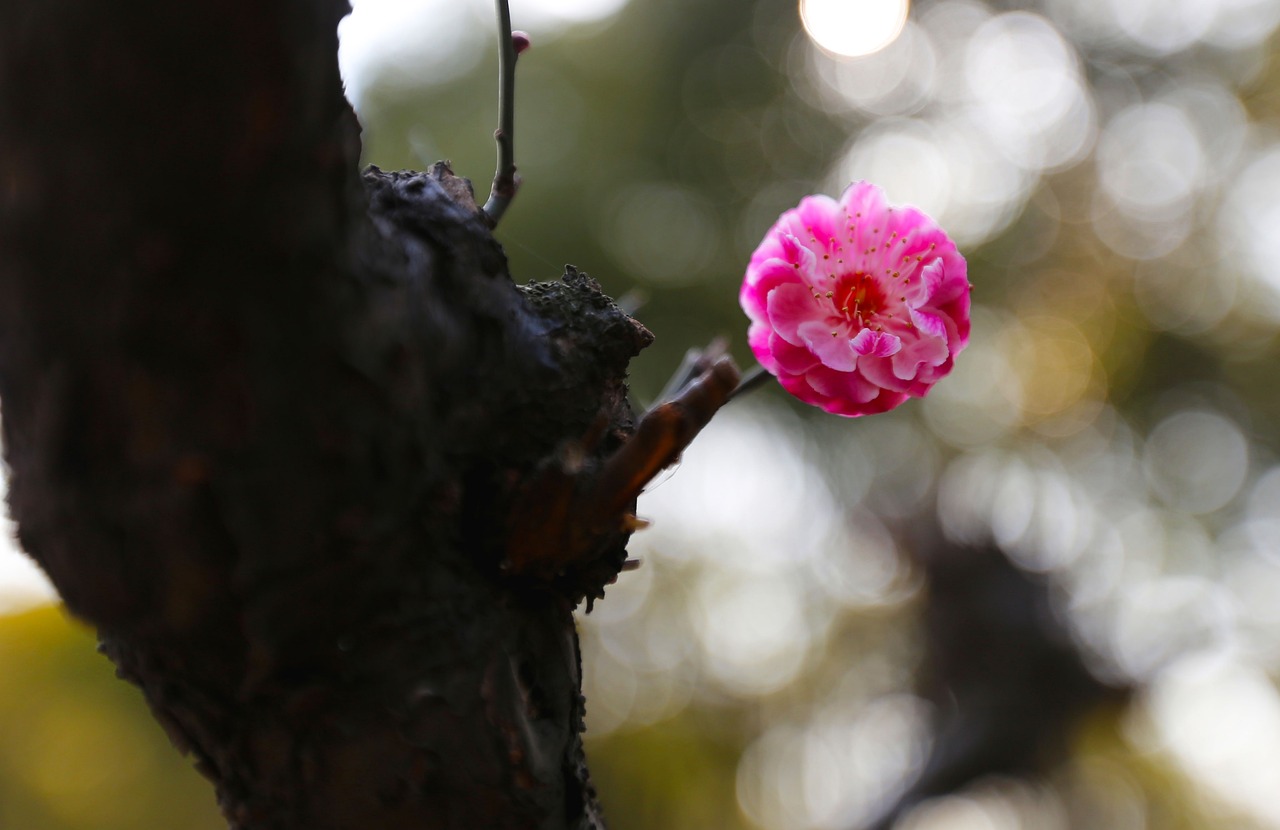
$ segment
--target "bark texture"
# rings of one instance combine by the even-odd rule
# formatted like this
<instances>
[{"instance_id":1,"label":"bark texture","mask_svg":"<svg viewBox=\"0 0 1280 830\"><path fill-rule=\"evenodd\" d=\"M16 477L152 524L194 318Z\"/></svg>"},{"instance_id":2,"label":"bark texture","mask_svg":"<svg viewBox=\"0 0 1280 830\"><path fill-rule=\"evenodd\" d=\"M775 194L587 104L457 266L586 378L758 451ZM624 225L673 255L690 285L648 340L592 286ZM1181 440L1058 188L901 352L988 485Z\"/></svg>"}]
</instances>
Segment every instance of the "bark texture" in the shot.
<instances>
[{"instance_id":1,"label":"bark texture","mask_svg":"<svg viewBox=\"0 0 1280 830\"><path fill-rule=\"evenodd\" d=\"M339 89L335 34L346 0L162 1L24 0L0 4L0 387L11 506L23 545L50 575L72 611L100 628L103 650L142 691L172 738L214 782L230 826L247 830L310 828L581 828L601 826L582 754L579 656L571 610L584 597L597 597L624 563L628 506L649 467L670 460L701 422L656 428L658 450L625 455L633 425L625 387L626 363L651 337L572 268L558 281L518 289L464 182L440 165L428 173L357 172L358 126Z\"/></svg>"}]
</instances>

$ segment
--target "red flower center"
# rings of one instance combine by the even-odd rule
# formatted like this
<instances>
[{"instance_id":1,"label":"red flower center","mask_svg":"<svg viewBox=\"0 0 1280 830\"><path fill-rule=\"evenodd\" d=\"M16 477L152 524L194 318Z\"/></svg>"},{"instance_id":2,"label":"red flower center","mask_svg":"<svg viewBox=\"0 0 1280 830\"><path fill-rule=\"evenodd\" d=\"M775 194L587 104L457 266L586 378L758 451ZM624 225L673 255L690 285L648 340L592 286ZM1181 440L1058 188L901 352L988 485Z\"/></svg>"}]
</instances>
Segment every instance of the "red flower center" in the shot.
<instances>
[{"instance_id":1,"label":"red flower center","mask_svg":"<svg viewBox=\"0 0 1280 830\"><path fill-rule=\"evenodd\" d=\"M877 314L883 309L886 299L882 289L876 280L869 275L861 272L844 275L838 278L833 298L837 310L851 321L863 321Z\"/></svg>"}]
</instances>

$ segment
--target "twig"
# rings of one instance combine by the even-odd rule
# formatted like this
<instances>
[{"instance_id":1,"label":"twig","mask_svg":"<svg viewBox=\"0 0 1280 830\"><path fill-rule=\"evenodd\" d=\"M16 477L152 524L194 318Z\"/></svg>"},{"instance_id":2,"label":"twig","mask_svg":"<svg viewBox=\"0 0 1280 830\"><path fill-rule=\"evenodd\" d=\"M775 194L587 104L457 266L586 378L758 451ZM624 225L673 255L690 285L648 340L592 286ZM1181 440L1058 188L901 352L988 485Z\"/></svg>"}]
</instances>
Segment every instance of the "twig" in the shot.
<instances>
[{"instance_id":1,"label":"twig","mask_svg":"<svg viewBox=\"0 0 1280 830\"><path fill-rule=\"evenodd\" d=\"M514 95L515 67L518 53L512 30L508 0L496 0L499 31L499 126L494 135L497 145L497 165L490 195L483 209L491 227L496 227L515 195L520 183L516 171L514 159ZM528 40L524 35L523 45L527 48Z\"/></svg>"},{"instance_id":2,"label":"twig","mask_svg":"<svg viewBox=\"0 0 1280 830\"><path fill-rule=\"evenodd\" d=\"M717 337L704 349L689 349L677 369L670 378L656 399L657 404L673 399L692 381L709 370L718 359L726 354L728 344L723 338Z\"/></svg>"},{"instance_id":3,"label":"twig","mask_svg":"<svg viewBox=\"0 0 1280 830\"><path fill-rule=\"evenodd\" d=\"M761 365L757 364L745 373L734 390L729 394L728 399L731 400L759 386L773 376Z\"/></svg>"}]
</instances>

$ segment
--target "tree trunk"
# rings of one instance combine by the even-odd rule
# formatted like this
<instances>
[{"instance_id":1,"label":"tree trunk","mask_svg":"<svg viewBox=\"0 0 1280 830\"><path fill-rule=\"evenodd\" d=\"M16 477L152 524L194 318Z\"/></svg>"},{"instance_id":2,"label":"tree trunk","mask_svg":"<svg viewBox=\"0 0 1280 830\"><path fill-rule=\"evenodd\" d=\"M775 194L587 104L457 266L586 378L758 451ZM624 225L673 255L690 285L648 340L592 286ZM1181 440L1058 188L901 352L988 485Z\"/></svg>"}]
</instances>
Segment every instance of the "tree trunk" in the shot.
<instances>
[{"instance_id":1,"label":"tree trunk","mask_svg":"<svg viewBox=\"0 0 1280 830\"><path fill-rule=\"evenodd\" d=\"M624 380L627 363L652 337L571 268L561 281L518 288L465 183L440 165L428 173L357 173L358 131L336 73L336 27L347 0L100 3L90 0L33 0L0 4L0 384L12 511L23 545L48 573L73 612L99 627L104 652L139 686L170 736L214 783L232 828L581 828L601 826L583 758L578 644L571 611L582 598L597 598L623 565L633 498L654 471L671 460L733 387L734 372L711 373L690 400L647 418L635 440Z\"/></svg>"}]
</instances>

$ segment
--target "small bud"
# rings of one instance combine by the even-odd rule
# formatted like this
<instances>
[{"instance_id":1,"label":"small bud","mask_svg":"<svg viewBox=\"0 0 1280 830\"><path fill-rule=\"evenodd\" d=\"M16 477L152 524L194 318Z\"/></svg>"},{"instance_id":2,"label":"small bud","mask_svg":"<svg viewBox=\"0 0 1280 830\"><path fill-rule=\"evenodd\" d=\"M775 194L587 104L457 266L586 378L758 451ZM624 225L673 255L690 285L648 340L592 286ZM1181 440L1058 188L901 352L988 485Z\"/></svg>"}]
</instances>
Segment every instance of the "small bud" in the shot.
<instances>
[{"instance_id":1,"label":"small bud","mask_svg":"<svg viewBox=\"0 0 1280 830\"><path fill-rule=\"evenodd\" d=\"M530 36L525 32L517 30L512 32L512 41L516 55L519 55L531 48L531 41Z\"/></svg>"}]
</instances>

